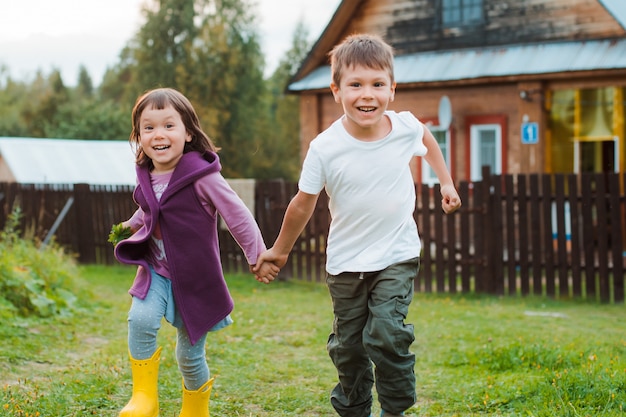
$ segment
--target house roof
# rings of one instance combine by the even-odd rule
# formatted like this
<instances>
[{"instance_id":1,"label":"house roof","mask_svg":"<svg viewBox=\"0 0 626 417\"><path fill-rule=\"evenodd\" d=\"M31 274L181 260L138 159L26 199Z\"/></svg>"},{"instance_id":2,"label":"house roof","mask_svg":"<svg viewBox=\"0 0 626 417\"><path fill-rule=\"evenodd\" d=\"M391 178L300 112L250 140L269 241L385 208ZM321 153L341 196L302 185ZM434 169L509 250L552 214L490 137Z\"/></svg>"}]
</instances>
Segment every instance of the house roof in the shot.
<instances>
[{"instance_id":1,"label":"house roof","mask_svg":"<svg viewBox=\"0 0 626 417\"><path fill-rule=\"evenodd\" d=\"M620 24L626 30L626 2L623 0L598 0Z\"/></svg>"},{"instance_id":2,"label":"house roof","mask_svg":"<svg viewBox=\"0 0 626 417\"><path fill-rule=\"evenodd\" d=\"M486 77L516 76L594 70L626 69L626 39L614 39L528 44L445 51L433 51L397 56L394 63L395 76L397 84L439 82L475 79ZM301 79L289 85L288 90L294 92L328 88L331 81L330 66L326 65L317 68Z\"/></svg>"},{"instance_id":3,"label":"house roof","mask_svg":"<svg viewBox=\"0 0 626 417\"><path fill-rule=\"evenodd\" d=\"M0 141L0 158L6 165L15 178L15 182L30 184L73 184L84 183L94 185L136 185L134 154L128 141L53 139L2 137Z\"/></svg>"}]
</instances>

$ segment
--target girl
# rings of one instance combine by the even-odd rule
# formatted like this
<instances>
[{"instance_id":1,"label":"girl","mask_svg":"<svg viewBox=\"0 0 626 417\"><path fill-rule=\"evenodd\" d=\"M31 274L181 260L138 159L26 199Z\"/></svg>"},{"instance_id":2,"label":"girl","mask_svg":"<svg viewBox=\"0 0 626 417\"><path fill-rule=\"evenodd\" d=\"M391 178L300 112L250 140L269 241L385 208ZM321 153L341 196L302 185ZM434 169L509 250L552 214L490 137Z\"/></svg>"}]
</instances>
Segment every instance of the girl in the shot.
<instances>
[{"instance_id":1,"label":"girl","mask_svg":"<svg viewBox=\"0 0 626 417\"><path fill-rule=\"evenodd\" d=\"M205 357L206 332L218 330L232 323L230 314L234 306L221 270L217 230L218 215L222 217L231 233L242 249L252 269L258 256L265 248L260 231L251 213L221 175L216 146L202 130L196 113L188 99L176 90L164 88L150 91L138 98L132 112L133 125L130 141L136 148L136 168L138 184L133 195L139 207L130 219L122 223L123 228L129 228L132 235L115 246L115 256L122 263L139 265L131 290L132 302L128 317L128 341L133 383L132 398L120 413L120 417L156 417L159 412L157 383L161 347L157 348L157 334L163 317L177 329L176 357L183 379L183 395L181 417L208 417L210 392L213 383ZM257 277L260 282L269 283L279 270L269 263Z\"/></svg>"}]
</instances>

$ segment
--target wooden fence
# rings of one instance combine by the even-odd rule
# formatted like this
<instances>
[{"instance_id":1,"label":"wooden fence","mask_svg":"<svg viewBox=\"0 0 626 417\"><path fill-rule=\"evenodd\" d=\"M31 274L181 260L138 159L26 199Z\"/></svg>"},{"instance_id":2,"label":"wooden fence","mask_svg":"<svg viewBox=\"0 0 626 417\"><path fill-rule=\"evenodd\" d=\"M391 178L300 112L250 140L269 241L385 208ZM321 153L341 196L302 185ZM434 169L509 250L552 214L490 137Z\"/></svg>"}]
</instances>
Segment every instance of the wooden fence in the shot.
<instances>
[{"instance_id":1,"label":"wooden fence","mask_svg":"<svg viewBox=\"0 0 626 417\"><path fill-rule=\"evenodd\" d=\"M481 293L511 295L537 295L555 298L576 298L623 304L626 231L626 199L623 192L626 174L547 175L543 174L494 176L484 171L484 181L458 184L464 206L454 214L446 215L440 209L439 187L416 186L416 205L415 216L423 242L422 266L416 284L416 291L444 293ZM0 183L0 227L4 227L7 216L17 204L23 212L22 229L25 235L45 241L52 231L56 241L75 253L81 263L115 263L111 246L106 240L111 225L129 217L135 209L131 196L133 188L78 185L57 187ZM281 277L318 281L324 281L325 244L329 221L326 196L322 193L313 216L297 242L286 266L281 272ZM255 194L255 215L268 245L272 244L278 233L286 207L296 191L296 184L282 181L257 182ZM248 268L241 251L226 230L220 230L223 268L229 272L245 272Z\"/></svg>"}]
</instances>

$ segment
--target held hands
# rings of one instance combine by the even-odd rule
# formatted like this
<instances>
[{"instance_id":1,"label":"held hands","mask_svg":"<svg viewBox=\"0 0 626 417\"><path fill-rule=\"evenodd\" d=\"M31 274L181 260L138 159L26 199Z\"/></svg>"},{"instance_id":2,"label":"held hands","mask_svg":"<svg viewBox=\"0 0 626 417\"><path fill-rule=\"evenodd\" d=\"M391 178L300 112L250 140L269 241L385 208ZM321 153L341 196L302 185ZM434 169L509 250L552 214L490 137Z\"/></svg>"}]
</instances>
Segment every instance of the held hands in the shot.
<instances>
[{"instance_id":1,"label":"held hands","mask_svg":"<svg viewBox=\"0 0 626 417\"><path fill-rule=\"evenodd\" d=\"M258 257L256 265L250 266L250 271L254 274L256 280L262 283L268 284L275 279L281 269L287 262L288 255L284 255L278 254L274 247L264 252Z\"/></svg>"},{"instance_id":2,"label":"held hands","mask_svg":"<svg viewBox=\"0 0 626 417\"><path fill-rule=\"evenodd\" d=\"M453 184L447 184L442 186L440 190L442 197L442 208L446 214L452 213L462 206L461 200Z\"/></svg>"},{"instance_id":3,"label":"held hands","mask_svg":"<svg viewBox=\"0 0 626 417\"><path fill-rule=\"evenodd\" d=\"M262 262L262 264L258 260L256 265L250 265L250 272L254 274L256 280L262 283L268 284L275 279L281 269L272 262Z\"/></svg>"}]
</instances>

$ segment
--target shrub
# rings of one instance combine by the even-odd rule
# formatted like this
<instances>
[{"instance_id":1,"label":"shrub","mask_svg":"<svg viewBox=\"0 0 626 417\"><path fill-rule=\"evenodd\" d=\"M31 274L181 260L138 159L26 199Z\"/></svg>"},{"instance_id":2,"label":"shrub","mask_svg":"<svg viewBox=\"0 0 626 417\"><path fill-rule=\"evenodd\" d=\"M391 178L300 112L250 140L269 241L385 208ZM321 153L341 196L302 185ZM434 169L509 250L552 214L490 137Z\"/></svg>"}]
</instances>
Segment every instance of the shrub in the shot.
<instances>
[{"instance_id":1,"label":"shrub","mask_svg":"<svg viewBox=\"0 0 626 417\"><path fill-rule=\"evenodd\" d=\"M76 298L70 290L73 277L76 273L77 267L75 259L54 242L45 246L37 245L35 241L24 239L19 237L18 229L22 211L17 206L9 216L3 230L0 234L0 317L8 318L15 315L48 317L54 315L70 313L74 305Z\"/></svg>"}]
</instances>

